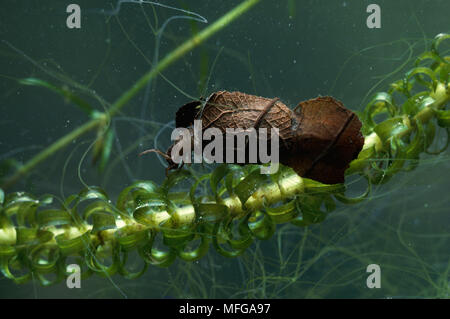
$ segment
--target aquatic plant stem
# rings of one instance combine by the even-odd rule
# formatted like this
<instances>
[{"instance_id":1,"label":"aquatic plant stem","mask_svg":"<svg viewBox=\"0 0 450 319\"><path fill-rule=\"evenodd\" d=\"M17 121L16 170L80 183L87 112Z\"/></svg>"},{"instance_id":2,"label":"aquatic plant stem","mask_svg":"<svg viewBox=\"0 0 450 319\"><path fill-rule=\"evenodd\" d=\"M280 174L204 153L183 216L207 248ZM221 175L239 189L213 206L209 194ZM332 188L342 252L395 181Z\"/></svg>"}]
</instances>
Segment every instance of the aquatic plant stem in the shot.
<instances>
[{"instance_id":1,"label":"aquatic plant stem","mask_svg":"<svg viewBox=\"0 0 450 319\"><path fill-rule=\"evenodd\" d=\"M170 53L155 66L145 74L129 89L118 98L105 113L100 113L93 119L64 136L36 155L22 166L0 186L5 190L13 185L21 178L26 175L31 171L40 163L79 137L103 124L106 117L111 117L117 114L141 89L145 87L148 82L154 78L161 72L176 61L216 33L224 28L246 12L261 0L246 0L231 10L211 25L182 44Z\"/></svg>"},{"instance_id":2,"label":"aquatic plant stem","mask_svg":"<svg viewBox=\"0 0 450 319\"><path fill-rule=\"evenodd\" d=\"M256 211L263 208L264 205L271 205L286 199L292 198L298 194L305 192L305 187L308 188L305 184L304 179L293 173L282 178L276 182L272 182L257 189L243 205L237 195L231 196L222 200L221 204L227 206L231 215L236 218L251 211ZM146 224L139 223L133 219L121 220L116 220L116 228L103 231L99 233L91 234L91 240L100 235L102 241L114 240L114 234L122 228L126 226L129 232L132 227L136 231L151 229L155 230L170 219L172 219L179 225L187 225L195 221L196 215L195 210L193 205L185 205L175 210L172 215L165 211L161 211L155 212L151 215L151 219L146 219ZM15 227L10 227L0 228L0 245L12 245L16 243L16 232ZM92 225L86 225L80 228L73 226L65 231L73 237L79 236L92 229ZM53 238L60 233L62 233L62 230L50 226L47 230L53 232ZM56 245L56 241L52 240L45 245ZM310 188L314 187L313 184Z\"/></svg>"},{"instance_id":3,"label":"aquatic plant stem","mask_svg":"<svg viewBox=\"0 0 450 319\"><path fill-rule=\"evenodd\" d=\"M435 101L423 109L414 116L412 120L418 121L422 123L426 123L432 118L435 111L438 110L444 106L450 101L450 83L446 85L438 81L435 92L430 95ZM376 132L372 132L372 133L366 136L364 145L363 150L373 147L375 147L378 152L383 148L383 146L381 141ZM408 123L408 129L400 132L397 137L401 137L411 133L414 129L414 128L409 119L405 117Z\"/></svg>"}]
</instances>

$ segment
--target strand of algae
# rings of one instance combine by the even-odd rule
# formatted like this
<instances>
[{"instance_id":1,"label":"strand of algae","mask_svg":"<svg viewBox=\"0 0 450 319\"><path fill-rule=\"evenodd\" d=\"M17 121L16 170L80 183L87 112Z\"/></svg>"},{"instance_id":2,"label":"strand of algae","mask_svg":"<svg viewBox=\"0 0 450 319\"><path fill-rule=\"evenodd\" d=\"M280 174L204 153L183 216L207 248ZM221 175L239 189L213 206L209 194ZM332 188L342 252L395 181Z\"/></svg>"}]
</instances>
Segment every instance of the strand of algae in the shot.
<instances>
[{"instance_id":1,"label":"strand of algae","mask_svg":"<svg viewBox=\"0 0 450 319\"><path fill-rule=\"evenodd\" d=\"M76 139L94 129L100 127L121 110L139 91L145 87L148 82L154 78L169 66L178 60L187 53L224 28L246 12L261 0L245 0L216 21L211 25L189 39L167 55L155 66L146 73L129 89L118 98L105 113L99 112L95 112L91 120L56 141L41 152L36 155L21 167L0 186L6 190L31 171L39 164L59 150L63 148Z\"/></svg>"},{"instance_id":2,"label":"strand of algae","mask_svg":"<svg viewBox=\"0 0 450 319\"><path fill-rule=\"evenodd\" d=\"M379 92L367 105L362 116L365 144L357 159L352 162L346 174L360 174L369 181L368 191L360 198L352 199L345 197L345 185L327 185L299 177L291 170L283 168L281 173L269 182L259 172L258 167L248 166L234 170L243 174L234 177L232 166L222 165L212 172L199 178L181 170L170 174L160 188L150 182L138 182L128 187L120 194L116 206L112 205L103 191L93 187L67 199L59 210L44 209L50 201L46 197L39 199L24 193L16 193L5 195L0 189L0 271L7 277L19 283L29 280L32 273L45 285L56 282L67 275L65 264L66 257L76 255L83 259L88 268L87 272L112 275L117 272L129 278L135 278L144 272L148 264L169 266L177 256L187 261L197 260L206 254L211 241L218 252L229 257L239 256L255 239L268 239L274 233L276 224L290 222L298 226L320 223L334 208L334 199L348 203L353 203L363 199L370 189L370 185L385 182L403 167L406 161L412 162L404 169L412 169L422 153L427 150L435 138L435 123L448 130L450 126L450 111L443 109L450 100L450 57L440 57L436 47L450 35L440 34L434 40L432 50L419 56L414 67L399 81L392 83L388 92ZM142 271L130 274L125 268L127 252L136 249L146 264ZM194 180L189 196L169 192L172 187L184 179ZM196 195L196 189L200 182L210 179L209 195ZM113 261L111 266L102 265L97 258L100 253L110 255ZM11 268L29 269L24 276L16 276L11 273ZM97 200L79 213L78 205L85 200ZM159 250L155 244L157 236L161 236L167 250ZM388 118L377 124L373 119L378 113L387 113ZM50 281L44 277L49 273L56 273L58 277ZM418 84L425 86L426 90L413 94ZM395 94L400 94L404 101L400 104L395 102ZM198 246L192 250L190 243L199 241ZM424 61L431 61L430 66L422 66ZM234 227L234 222L238 223L236 237ZM224 249L223 244L227 244L232 249ZM320 209L324 204L326 208L325 213ZM17 220L16 224L11 220L14 215ZM227 191L229 196L221 198ZM387 161L388 165L382 166Z\"/></svg>"}]
</instances>

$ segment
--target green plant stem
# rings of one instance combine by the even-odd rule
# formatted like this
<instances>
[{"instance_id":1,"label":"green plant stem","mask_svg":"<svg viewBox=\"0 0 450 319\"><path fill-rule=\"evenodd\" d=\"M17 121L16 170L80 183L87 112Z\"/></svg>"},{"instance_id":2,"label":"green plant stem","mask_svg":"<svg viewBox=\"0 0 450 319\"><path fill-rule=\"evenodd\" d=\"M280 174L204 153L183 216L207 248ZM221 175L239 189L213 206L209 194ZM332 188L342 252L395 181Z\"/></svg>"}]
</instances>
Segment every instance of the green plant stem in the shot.
<instances>
[{"instance_id":1,"label":"green plant stem","mask_svg":"<svg viewBox=\"0 0 450 319\"><path fill-rule=\"evenodd\" d=\"M430 96L435 99L434 103L429 105L415 115L413 119L422 123L428 122L433 116L435 111L441 108L450 101L450 83L446 85L440 82L438 82L436 89ZM383 147L381 140L375 132L373 132L365 137L365 141L363 149L369 149L367 148L375 147L377 151L380 151ZM406 116L405 119L408 124L408 129L400 132L397 137L405 136L411 133L414 129L414 127Z\"/></svg>"},{"instance_id":2,"label":"green plant stem","mask_svg":"<svg viewBox=\"0 0 450 319\"><path fill-rule=\"evenodd\" d=\"M26 175L31 171L40 163L76 139L88 132L100 126L104 121L106 116L111 117L117 114L145 85L162 71L199 45L242 15L261 0L246 0L224 15L211 25L182 44L170 53L164 58L154 67L140 78L134 85L123 94L119 98L107 111L106 114L101 113L90 121L74 130L61 138L36 155L21 167L1 185L1 188L7 189L13 185L21 178Z\"/></svg>"},{"instance_id":3,"label":"green plant stem","mask_svg":"<svg viewBox=\"0 0 450 319\"><path fill-rule=\"evenodd\" d=\"M294 173L284 177L277 182L270 183L256 190L243 206L239 198L235 195L224 199L222 203L228 207L230 214L236 217L246 214L246 208L250 211L256 211L266 205L270 205L286 199L292 198L297 194L303 193L305 189L304 179ZM194 207L191 205L185 205L174 211L172 215L165 211L155 212L152 216L151 220L147 220L147 226L130 219L126 221L120 220L116 221L116 228L107 230L100 232L101 239L105 241L114 239L114 234L123 227L132 228L136 231L147 229L158 229L160 225L172 218L178 225L184 225L192 223L196 216ZM11 245L16 243L16 231L14 227L5 227L0 230L0 245ZM89 226L80 228L73 226L67 231L72 238L80 236L85 232L91 230L93 226ZM52 226L46 230L53 232L55 236L62 231ZM57 245L54 239L44 245ZM92 240L100 234L91 234Z\"/></svg>"}]
</instances>

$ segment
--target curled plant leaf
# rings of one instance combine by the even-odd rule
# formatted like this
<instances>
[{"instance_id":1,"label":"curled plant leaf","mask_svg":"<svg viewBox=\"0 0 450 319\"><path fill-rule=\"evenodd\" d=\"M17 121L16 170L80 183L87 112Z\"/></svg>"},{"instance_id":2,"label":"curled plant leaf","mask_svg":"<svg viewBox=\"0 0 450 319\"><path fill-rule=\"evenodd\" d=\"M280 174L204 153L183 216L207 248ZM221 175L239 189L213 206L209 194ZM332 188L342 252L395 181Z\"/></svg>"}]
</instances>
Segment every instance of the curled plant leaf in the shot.
<instances>
[{"instance_id":1,"label":"curled plant leaf","mask_svg":"<svg viewBox=\"0 0 450 319\"><path fill-rule=\"evenodd\" d=\"M436 35L432 43L431 52L441 59L440 60L444 63L450 63L444 58L442 58L442 57L438 50L439 46L442 42L446 40L450 40L450 34L443 33L439 33L441 34Z\"/></svg>"},{"instance_id":2,"label":"curled plant leaf","mask_svg":"<svg viewBox=\"0 0 450 319\"><path fill-rule=\"evenodd\" d=\"M404 88L406 92L410 91L408 84L411 80L413 77L417 77L418 82L434 91L436 89L437 83L437 79L435 74L430 68L424 67L416 67L407 72L404 78ZM431 82L424 80L422 75L426 75L430 78Z\"/></svg>"}]
</instances>

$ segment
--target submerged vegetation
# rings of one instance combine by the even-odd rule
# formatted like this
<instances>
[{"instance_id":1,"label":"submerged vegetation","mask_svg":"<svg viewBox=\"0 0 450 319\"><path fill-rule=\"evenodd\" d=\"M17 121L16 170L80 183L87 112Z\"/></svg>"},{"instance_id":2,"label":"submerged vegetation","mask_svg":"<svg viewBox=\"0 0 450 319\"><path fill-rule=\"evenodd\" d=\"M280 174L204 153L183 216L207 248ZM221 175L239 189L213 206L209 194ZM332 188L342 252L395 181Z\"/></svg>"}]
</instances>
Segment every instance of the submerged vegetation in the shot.
<instances>
[{"instance_id":1,"label":"submerged vegetation","mask_svg":"<svg viewBox=\"0 0 450 319\"><path fill-rule=\"evenodd\" d=\"M424 53L417 58L415 65L403 78L393 83L387 91L376 94L361 114L365 143L359 157L351 163L346 175L358 174L367 180L367 191L358 198L347 198L344 184L328 185L300 177L289 168L284 167L274 176L261 175L258 165L248 165L244 167L222 164L209 173L199 176L188 170L175 171L159 186L147 180L134 183L122 191L114 206L103 189L91 186L77 194L68 197L60 204L51 196L38 197L21 192L6 194L0 193L1 213L0 246L1 270L4 275L18 283L27 282L33 273L45 286L67 277L66 261L69 256L77 256L85 267L83 274L97 273L108 276L118 273L129 278L134 278L142 274L149 265L168 266L178 257L186 261L194 261L203 257L211 244L220 254L229 257L237 257L256 240L268 239L274 234L277 224L290 223L300 227L322 222L335 207L337 200L351 205L362 200L370 193L371 185L384 183L401 170L412 170L417 166L420 154L426 151L433 142L437 125L448 129L450 125L450 111L443 109L450 99L449 75L450 71L450 57L441 55L437 49L442 41L450 39L450 35L440 34L434 40L431 51ZM132 273L127 270L127 254L135 249L145 262L142 270ZM192 185L189 192L172 190L182 182ZM25 274L16 277L10 269L27 269ZM378 123L375 117L380 114L386 114L388 118ZM111 265L104 265L101 261L106 256L110 256ZM45 279L48 273L57 274L52 280Z\"/></svg>"},{"instance_id":2,"label":"submerged vegetation","mask_svg":"<svg viewBox=\"0 0 450 319\"><path fill-rule=\"evenodd\" d=\"M362 122L365 141L363 149L345 174L366 181L367 190L357 198L346 195L348 184L329 185L300 177L290 168L282 167L276 175L261 175L257 165L238 166L221 164L205 175L188 168L172 172L160 186L150 181L138 181L125 188L113 204L104 189L92 186L61 200L51 195L37 196L23 192L7 193L6 189L51 155L75 138L90 130L98 129L99 137L93 149L94 155L102 166L109 156L112 131L108 130L108 121L149 81L170 64L247 10L258 1L246 1L240 6L171 53L141 79L104 113L93 110L90 105L71 93L36 78L23 79L20 84L44 87L57 92L87 112L92 119L39 154L4 181L0 195L0 269L4 276L19 284L34 279L44 285L49 285L65 279L70 273L69 264L80 264L84 278L94 273L109 277L117 273L130 279L142 276L150 265L166 267L178 259L189 262L203 259L211 246L220 254L227 257L238 257L256 242L282 236L279 228L288 224L300 227L322 223L338 204L355 205L369 196L373 186L387 183L396 173L414 170L420 164L420 155L428 151L435 140L438 126L447 131L447 143L436 154L447 149L450 123L450 111L445 109L450 99L450 57L439 51L440 43L450 40L450 34L438 34L432 43L431 50L420 55L402 78L394 82L383 92L376 93L359 115ZM130 270L129 256L137 253L142 261L142 269ZM269 281L281 281L287 278L265 278ZM247 285L256 285L257 277Z\"/></svg>"}]
</instances>

